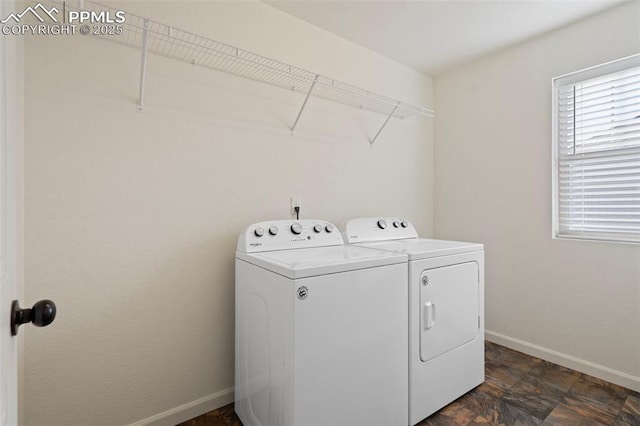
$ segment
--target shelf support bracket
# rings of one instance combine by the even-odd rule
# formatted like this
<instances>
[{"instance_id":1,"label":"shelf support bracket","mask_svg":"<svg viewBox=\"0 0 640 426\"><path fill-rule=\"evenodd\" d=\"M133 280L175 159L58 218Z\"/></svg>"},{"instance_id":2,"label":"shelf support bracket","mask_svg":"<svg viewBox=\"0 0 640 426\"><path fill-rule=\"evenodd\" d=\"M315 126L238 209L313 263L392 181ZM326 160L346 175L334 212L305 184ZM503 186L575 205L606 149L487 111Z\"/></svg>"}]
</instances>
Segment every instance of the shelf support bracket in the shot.
<instances>
[{"instance_id":1,"label":"shelf support bracket","mask_svg":"<svg viewBox=\"0 0 640 426\"><path fill-rule=\"evenodd\" d=\"M398 102L399 103L395 105L393 109L380 128L376 134L370 142L370 145L373 145L376 140L391 118L397 109L400 103Z\"/></svg>"},{"instance_id":2,"label":"shelf support bracket","mask_svg":"<svg viewBox=\"0 0 640 426\"><path fill-rule=\"evenodd\" d=\"M144 19L142 39L141 58L140 82L139 87L138 111L142 111L144 102L144 90L146 71L147 56L148 46L148 39L149 21L148 19Z\"/></svg>"},{"instance_id":3,"label":"shelf support bracket","mask_svg":"<svg viewBox=\"0 0 640 426\"><path fill-rule=\"evenodd\" d=\"M297 116L293 125L290 130L292 135L294 131L300 118L303 111L312 92L317 81L319 76L320 75L316 74L314 79L305 98Z\"/></svg>"}]
</instances>

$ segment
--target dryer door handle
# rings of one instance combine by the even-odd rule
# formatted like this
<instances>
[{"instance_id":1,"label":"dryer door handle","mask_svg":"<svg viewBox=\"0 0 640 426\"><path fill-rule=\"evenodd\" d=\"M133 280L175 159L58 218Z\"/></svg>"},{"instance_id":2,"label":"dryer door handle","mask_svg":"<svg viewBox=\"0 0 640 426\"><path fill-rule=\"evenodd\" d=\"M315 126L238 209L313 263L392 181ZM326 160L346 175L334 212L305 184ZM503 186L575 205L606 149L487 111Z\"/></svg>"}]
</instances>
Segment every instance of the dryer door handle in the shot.
<instances>
[{"instance_id":1,"label":"dryer door handle","mask_svg":"<svg viewBox=\"0 0 640 426\"><path fill-rule=\"evenodd\" d=\"M436 305L428 300L424 305L424 309L423 313L424 317L424 329L431 329L435 323L436 315Z\"/></svg>"}]
</instances>

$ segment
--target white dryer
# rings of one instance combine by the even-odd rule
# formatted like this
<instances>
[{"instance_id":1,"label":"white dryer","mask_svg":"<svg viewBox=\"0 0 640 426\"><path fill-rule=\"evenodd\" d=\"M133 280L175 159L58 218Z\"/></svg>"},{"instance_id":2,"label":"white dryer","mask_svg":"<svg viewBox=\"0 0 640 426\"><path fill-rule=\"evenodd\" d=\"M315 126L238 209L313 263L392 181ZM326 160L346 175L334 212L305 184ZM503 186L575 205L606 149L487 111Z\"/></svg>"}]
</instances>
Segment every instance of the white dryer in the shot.
<instances>
[{"instance_id":1,"label":"white dryer","mask_svg":"<svg viewBox=\"0 0 640 426\"><path fill-rule=\"evenodd\" d=\"M239 237L236 256L235 410L245 426L379 425L403 426L408 424L408 338L406 326L408 314L407 256L402 254L345 245L339 231L330 223L319 220L284 220L258 223L250 226Z\"/></svg>"},{"instance_id":2,"label":"white dryer","mask_svg":"<svg viewBox=\"0 0 640 426\"><path fill-rule=\"evenodd\" d=\"M345 229L345 239L350 244L408 255L409 314L409 424L414 425L464 394L484 381L484 248L482 244L449 241L419 238L415 228L402 218L391 217L356 218L348 222Z\"/></svg>"}]
</instances>

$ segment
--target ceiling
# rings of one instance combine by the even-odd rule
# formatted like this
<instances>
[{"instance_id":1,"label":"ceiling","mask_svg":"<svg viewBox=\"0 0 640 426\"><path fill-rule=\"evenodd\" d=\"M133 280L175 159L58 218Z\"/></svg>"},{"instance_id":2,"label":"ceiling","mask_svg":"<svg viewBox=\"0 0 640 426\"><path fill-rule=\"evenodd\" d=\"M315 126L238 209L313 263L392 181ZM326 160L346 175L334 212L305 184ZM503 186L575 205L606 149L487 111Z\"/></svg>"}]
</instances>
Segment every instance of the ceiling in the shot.
<instances>
[{"instance_id":1,"label":"ceiling","mask_svg":"<svg viewBox=\"0 0 640 426\"><path fill-rule=\"evenodd\" d=\"M423 0L419 1L397 0L358 0L266 0L267 4L428 75L435 75L472 59L529 39L613 7L626 0Z\"/></svg>"}]
</instances>

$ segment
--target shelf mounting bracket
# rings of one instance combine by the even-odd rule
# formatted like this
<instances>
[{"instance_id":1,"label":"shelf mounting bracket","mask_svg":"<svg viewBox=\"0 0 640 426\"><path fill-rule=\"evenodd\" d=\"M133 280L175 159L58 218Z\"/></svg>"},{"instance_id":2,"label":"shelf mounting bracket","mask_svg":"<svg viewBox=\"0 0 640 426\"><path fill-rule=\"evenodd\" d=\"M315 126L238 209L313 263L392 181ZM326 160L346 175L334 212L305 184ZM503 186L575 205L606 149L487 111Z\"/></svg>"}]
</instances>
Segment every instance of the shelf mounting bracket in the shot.
<instances>
[{"instance_id":1,"label":"shelf mounting bracket","mask_svg":"<svg viewBox=\"0 0 640 426\"><path fill-rule=\"evenodd\" d=\"M139 93L138 106L137 107L138 111L142 111L143 107L144 99L144 90L146 71L148 45L149 19L144 19L142 39L141 56L141 65L140 76Z\"/></svg>"},{"instance_id":2,"label":"shelf mounting bracket","mask_svg":"<svg viewBox=\"0 0 640 426\"><path fill-rule=\"evenodd\" d=\"M376 134L370 142L370 145L373 145L376 140L391 118L397 109L400 103L399 101L398 104L395 105L393 109L380 128Z\"/></svg>"},{"instance_id":3,"label":"shelf mounting bracket","mask_svg":"<svg viewBox=\"0 0 640 426\"><path fill-rule=\"evenodd\" d=\"M314 79L305 98L297 116L293 125L290 130L291 130L291 134L293 134L298 122L305 107L310 96L319 77L319 76L320 75L316 74Z\"/></svg>"}]
</instances>

